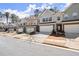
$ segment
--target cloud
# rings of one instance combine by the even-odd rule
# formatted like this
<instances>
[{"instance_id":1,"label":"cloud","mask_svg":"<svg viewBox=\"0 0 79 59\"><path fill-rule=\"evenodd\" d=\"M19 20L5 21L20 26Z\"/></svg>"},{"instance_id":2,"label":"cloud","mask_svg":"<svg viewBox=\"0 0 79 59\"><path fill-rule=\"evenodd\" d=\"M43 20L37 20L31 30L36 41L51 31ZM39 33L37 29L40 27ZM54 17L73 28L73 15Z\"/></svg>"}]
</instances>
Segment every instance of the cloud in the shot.
<instances>
[{"instance_id":1,"label":"cloud","mask_svg":"<svg viewBox=\"0 0 79 59\"><path fill-rule=\"evenodd\" d=\"M27 17L34 14L34 10L37 9L39 9L41 11L45 9L45 8L49 9L54 7L55 6L57 5L54 3L43 3L39 6L36 5L38 4L29 4L26 9L27 10L21 11L10 9L3 9L4 12L10 12L11 14L15 14L19 16L21 18ZM62 10L64 10L69 6L72 4L68 3L67 3ZM58 7L60 7L59 5ZM63 7L62 5L61 7Z\"/></svg>"},{"instance_id":2,"label":"cloud","mask_svg":"<svg viewBox=\"0 0 79 59\"><path fill-rule=\"evenodd\" d=\"M35 9L37 9L36 4L29 4L29 5L24 12L28 14L33 14Z\"/></svg>"},{"instance_id":3,"label":"cloud","mask_svg":"<svg viewBox=\"0 0 79 59\"><path fill-rule=\"evenodd\" d=\"M49 9L51 8L51 4L47 3L45 3L41 5L40 9L42 9L42 10L46 8Z\"/></svg>"},{"instance_id":4,"label":"cloud","mask_svg":"<svg viewBox=\"0 0 79 59\"><path fill-rule=\"evenodd\" d=\"M41 5L40 9L44 10L42 9L47 8L48 9L56 7L61 11L63 11L68 8L71 4L72 3L65 3L65 5L64 5L60 3L61 4L53 3L45 3Z\"/></svg>"},{"instance_id":5,"label":"cloud","mask_svg":"<svg viewBox=\"0 0 79 59\"><path fill-rule=\"evenodd\" d=\"M34 13L35 8L36 9L39 9L41 11L45 9L45 8L50 9L52 7L50 5L52 4L44 3L43 4L42 3L40 7L35 4L29 4L29 5L24 12L28 14L33 15Z\"/></svg>"},{"instance_id":6,"label":"cloud","mask_svg":"<svg viewBox=\"0 0 79 59\"><path fill-rule=\"evenodd\" d=\"M19 18L22 18L27 17L33 14L34 14L34 10L37 9L36 4L29 4L29 6L25 9L27 10L21 11L10 9L5 9L1 10L4 12L8 12L12 14L17 14L15 15L19 16Z\"/></svg>"},{"instance_id":7,"label":"cloud","mask_svg":"<svg viewBox=\"0 0 79 59\"><path fill-rule=\"evenodd\" d=\"M73 3L66 3L65 7L67 7L71 5Z\"/></svg>"},{"instance_id":8,"label":"cloud","mask_svg":"<svg viewBox=\"0 0 79 59\"><path fill-rule=\"evenodd\" d=\"M16 14L16 15L20 17L18 18L22 18L27 17L30 15L28 14L27 14L23 11L14 10L10 9L4 9L3 12L9 12L11 14Z\"/></svg>"}]
</instances>

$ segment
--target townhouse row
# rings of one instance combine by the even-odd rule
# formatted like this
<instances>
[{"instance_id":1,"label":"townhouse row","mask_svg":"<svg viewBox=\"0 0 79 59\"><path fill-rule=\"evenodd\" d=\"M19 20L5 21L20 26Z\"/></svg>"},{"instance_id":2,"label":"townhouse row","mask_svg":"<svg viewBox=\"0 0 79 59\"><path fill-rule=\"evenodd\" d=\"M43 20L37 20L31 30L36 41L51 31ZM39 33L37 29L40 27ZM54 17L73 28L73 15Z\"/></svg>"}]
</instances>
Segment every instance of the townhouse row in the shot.
<instances>
[{"instance_id":1,"label":"townhouse row","mask_svg":"<svg viewBox=\"0 0 79 59\"><path fill-rule=\"evenodd\" d=\"M73 38L72 37L74 38L79 36L79 4L78 3L74 3L70 5L67 9L62 12L55 12L48 9L46 9L42 12L40 13L38 17L34 16L29 16L31 17L27 18L25 24L24 22L26 29L27 27L26 31L29 32L27 31L37 32L45 34L55 34L53 33L58 34L66 35L64 36L67 37Z\"/></svg>"},{"instance_id":2,"label":"townhouse row","mask_svg":"<svg viewBox=\"0 0 79 59\"><path fill-rule=\"evenodd\" d=\"M39 17L33 16L31 16L27 18L24 20L23 21L21 25L22 25L22 28L25 28L25 32L29 33L30 31L33 32L37 33L50 34L61 35L59 34L66 36L64 37L68 37L72 38L73 37L74 38L79 36L79 3L74 3L72 4L62 12L55 12L51 10L47 9L46 9L37 16ZM3 14L1 15L0 13L0 23L4 22L5 24L6 20L6 16ZM8 22L11 22L11 18L9 18L10 21ZM21 23L19 21L17 25ZM1 24L0 26L2 26ZM20 25L19 27L21 27Z\"/></svg>"}]
</instances>

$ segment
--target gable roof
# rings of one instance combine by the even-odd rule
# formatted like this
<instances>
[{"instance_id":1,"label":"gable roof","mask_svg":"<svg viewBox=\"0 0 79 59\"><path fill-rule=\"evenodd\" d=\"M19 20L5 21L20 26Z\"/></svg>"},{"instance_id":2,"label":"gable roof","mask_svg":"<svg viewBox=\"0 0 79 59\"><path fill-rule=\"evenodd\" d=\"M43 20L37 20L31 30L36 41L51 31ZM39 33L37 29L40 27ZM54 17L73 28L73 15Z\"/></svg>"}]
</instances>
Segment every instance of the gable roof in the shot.
<instances>
[{"instance_id":1,"label":"gable roof","mask_svg":"<svg viewBox=\"0 0 79 59\"><path fill-rule=\"evenodd\" d=\"M46 11L50 11L50 13L55 13L49 9L45 9L37 16L39 17L43 15Z\"/></svg>"},{"instance_id":2,"label":"gable roof","mask_svg":"<svg viewBox=\"0 0 79 59\"><path fill-rule=\"evenodd\" d=\"M71 15L75 12L79 10L79 6L78 8L79 4L79 3L74 3L70 5L64 12L64 14L70 15L69 16L66 20L64 17L63 21L65 22L70 21L79 21L79 17L77 16L78 17L74 17ZM77 13L78 13L79 12L77 12Z\"/></svg>"},{"instance_id":3,"label":"gable roof","mask_svg":"<svg viewBox=\"0 0 79 59\"><path fill-rule=\"evenodd\" d=\"M74 5L75 5L79 4L79 3L73 3L69 5L63 12L69 11L67 10L69 9Z\"/></svg>"},{"instance_id":4,"label":"gable roof","mask_svg":"<svg viewBox=\"0 0 79 59\"><path fill-rule=\"evenodd\" d=\"M26 24L27 23L29 23L27 24L32 23L37 20L37 17L33 16L28 17L30 18L27 18Z\"/></svg>"},{"instance_id":5,"label":"gable roof","mask_svg":"<svg viewBox=\"0 0 79 59\"><path fill-rule=\"evenodd\" d=\"M70 6L74 3L71 3L71 4L65 7L64 10L61 11L64 12L69 8L70 8Z\"/></svg>"}]
</instances>

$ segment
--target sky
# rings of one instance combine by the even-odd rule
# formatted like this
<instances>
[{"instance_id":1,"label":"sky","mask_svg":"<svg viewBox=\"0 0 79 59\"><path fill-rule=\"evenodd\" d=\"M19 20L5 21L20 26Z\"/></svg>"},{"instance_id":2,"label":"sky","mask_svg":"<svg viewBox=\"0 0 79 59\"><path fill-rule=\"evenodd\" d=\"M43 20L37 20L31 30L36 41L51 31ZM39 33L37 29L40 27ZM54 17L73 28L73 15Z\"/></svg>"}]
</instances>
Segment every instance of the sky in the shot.
<instances>
[{"instance_id":1,"label":"sky","mask_svg":"<svg viewBox=\"0 0 79 59\"><path fill-rule=\"evenodd\" d=\"M70 5L70 3L0 3L0 11L5 12L10 12L12 14L13 13L17 15L21 18L27 17L35 13L33 11L36 9L38 9L42 11L44 8L48 8L48 9L56 7L61 11L62 11Z\"/></svg>"}]
</instances>

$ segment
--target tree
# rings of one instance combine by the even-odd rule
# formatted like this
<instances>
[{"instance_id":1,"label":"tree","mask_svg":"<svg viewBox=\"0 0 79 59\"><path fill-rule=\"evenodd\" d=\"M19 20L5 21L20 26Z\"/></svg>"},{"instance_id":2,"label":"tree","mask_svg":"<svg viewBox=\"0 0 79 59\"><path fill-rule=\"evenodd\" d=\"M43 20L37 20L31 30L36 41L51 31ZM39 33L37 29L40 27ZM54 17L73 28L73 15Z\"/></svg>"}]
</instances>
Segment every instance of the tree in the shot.
<instances>
[{"instance_id":1,"label":"tree","mask_svg":"<svg viewBox=\"0 0 79 59\"><path fill-rule=\"evenodd\" d=\"M35 17L36 15L37 17L40 12L40 10L39 9L35 9L34 13Z\"/></svg>"},{"instance_id":2,"label":"tree","mask_svg":"<svg viewBox=\"0 0 79 59\"><path fill-rule=\"evenodd\" d=\"M2 12L0 12L0 15L2 15Z\"/></svg>"},{"instance_id":3,"label":"tree","mask_svg":"<svg viewBox=\"0 0 79 59\"><path fill-rule=\"evenodd\" d=\"M57 7L54 7L54 9L55 13L59 11Z\"/></svg>"},{"instance_id":4,"label":"tree","mask_svg":"<svg viewBox=\"0 0 79 59\"><path fill-rule=\"evenodd\" d=\"M19 17L14 14L11 14L12 23L17 22L19 18Z\"/></svg>"},{"instance_id":5,"label":"tree","mask_svg":"<svg viewBox=\"0 0 79 59\"><path fill-rule=\"evenodd\" d=\"M14 17L16 18L15 22L18 22L19 21L19 17L18 16Z\"/></svg>"},{"instance_id":6,"label":"tree","mask_svg":"<svg viewBox=\"0 0 79 59\"><path fill-rule=\"evenodd\" d=\"M35 13L35 17L37 21L36 31L39 32L39 24L38 26L39 22L38 16L41 11L38 9L37 9L33 12Z\"/></svg>"},{"instance_id":7,"label":"tree","mask_svg":"<svg viewBox=\"0 0 79 59\"><path fill-rule=\"evenodd\" d=\"M56 11L52 8L51 8L48 10L54 11Z\"/></svg>"},{"instance_id":8,"label":"tree","mask_svg":"<svg viewBox=\"0 0 79 59\"><path fill-rule=\"evenodd\" d=\"M11 14L12 23L14 23L16 19L15 20L16 16L15 14Z\"/></svg>"},{"instance_id":9,"label":"tree","mask_svg":"<svg viewBox=\"0 0 79 59\"><path fill-rule=\"evenodd\" d=\"M0 12L0 19L2 16L2 12Z\"/></svg>"},{"instance_id":10,"label":"tree","mask_svg":"<svg viewBox=\"0 0 79 59\"><path fill-rule=\"evenodd\" d=\"M56 13L57 12L59 11L57 7L52 8L48 9Z\"/></svg>"},{"instance_id":11,"label":"tree","mask_svg":"<svg viewBox=\"0 0 79 59\"><path fill-rule=\"evenodd\" d=\"M7 18L7 22L8 24L9 13L10 12L5 12L6 20Z\"/></svg>"}]
</instances>

